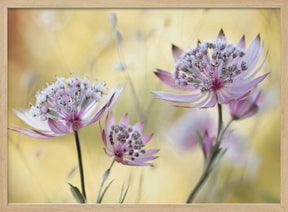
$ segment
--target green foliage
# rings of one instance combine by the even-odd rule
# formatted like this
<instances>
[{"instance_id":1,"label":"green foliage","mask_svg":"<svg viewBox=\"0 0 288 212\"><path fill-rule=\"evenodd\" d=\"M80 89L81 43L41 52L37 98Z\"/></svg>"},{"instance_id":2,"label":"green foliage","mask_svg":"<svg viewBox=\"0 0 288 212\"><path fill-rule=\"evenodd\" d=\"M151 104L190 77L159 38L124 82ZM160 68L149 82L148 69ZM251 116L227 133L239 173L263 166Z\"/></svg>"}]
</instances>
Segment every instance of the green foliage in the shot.
<instances>
[{"instance_id":1,"label":"green foliage","mask_svg":"<svg viewBox=\"0 0 288 212\"><path fill-rule=\"evenodd\" d=\"M97 202L97 203L101 203L104 196L106 192L114 180L112 180L105 188L100 197L98 201Z\"/></svg>"},{"instance_id":2,"label":"green foliage","mask_svg":"<svg viewBox=\"0 0 288 212\"><path fill-rule=\"evenodd\" d=\"M86 199L85 198L77 187L72 185L73 184L68 183L70 187L70 189L76 202L79 203L87 203Z\"/></svg>"}]
</instances>

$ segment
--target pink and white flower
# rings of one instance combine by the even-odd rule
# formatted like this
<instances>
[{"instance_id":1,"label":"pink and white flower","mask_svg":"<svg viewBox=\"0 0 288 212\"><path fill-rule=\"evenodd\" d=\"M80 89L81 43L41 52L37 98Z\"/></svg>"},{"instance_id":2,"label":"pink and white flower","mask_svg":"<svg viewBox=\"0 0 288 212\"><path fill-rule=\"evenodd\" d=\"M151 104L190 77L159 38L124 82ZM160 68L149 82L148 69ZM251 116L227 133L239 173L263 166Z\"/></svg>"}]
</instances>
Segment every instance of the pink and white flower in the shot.
<instances>
[{"instance_id":1,"label":"pink and white flower","mask_svg":"<svg viewBox=\"0 0 288 212\"><path fill-rule=\"evenodd\" d=\"M252 90L250 94L243 99L238 100L231 103L227 104L227 108L231 115L234 120L238 120L247 118L252 116L257 113L261 105L261 102L259 101L261 93L259 90L255 89L253 90Z\"/></svg>"},{"instance_id":2,"label":"pink and white flower","mask_svg":"<svg viewBox=\"0 0 288 212\"><path fill-rule=\"evenodd\" d=\"M30 110L22 110L22 112L15 110L14 111L19 118L35 129L29 129L17 127L10 129L32 137L42 139L47 139L67 134L94 123L101 119L106 112L113 106L120 96L124 88L124 85L121 89L117 86L106 95L107 87L106 89L106 84L98 82L90 83L87 78L81 79L77 77L65 78L57 78L56 82L49 85L47 82L47 87L40 91L36 95L36 104L31 106Z\"/></svg>"},{"instance_id":3,"label":"pink and white flower","mask_svg":"<svg viewBox=\"0 0 288 212\"><path fill-rule=\"evenodd\" d=\"M142 135L142 131L144 126L144 122L140 121L133 126L129 124L129 117L127 113L122 117L119 124L116 124L114 115L112 112L106 116L105 129L102 130L101 125L100 126L102 137L105 147L104 149L106 154L110 157L114 157L115 161L124 165L137 166L155 166L151 163L146 163L159 157L154 155L160 150L158 149L152 149L144 150L143 147L145 147L152 138L153 134Z\"/></svg>"},{"instance_id":4,"label":"pink and white flower","mask_svg":"<svg viewBox=\"0 0 288 212\"><path fill-rule=\"evenodd\" d=\"M267 53L260 65L254 69L261 55L263 48L263 43L261 44L259 33L254 40L250 44L247 50L245 50L245 36L242 37L237 45L228 42L222 29L214 41L198 42L197 46L185 52L185 51L172 44L172 53L176 63L173 73L157 69L156 76L164 83L170 87L178 90L192 92L192 93L183 95L161 92L151 92L161 99L174 102L181 103L198 102L192 106L177 106L180 107L199 107L206 108L215 106L216 102L220 104L226 104L243 97L266 77L269 73L256 77L256 76L261 69L267 56Z\"/></svg>"}]
</instances>

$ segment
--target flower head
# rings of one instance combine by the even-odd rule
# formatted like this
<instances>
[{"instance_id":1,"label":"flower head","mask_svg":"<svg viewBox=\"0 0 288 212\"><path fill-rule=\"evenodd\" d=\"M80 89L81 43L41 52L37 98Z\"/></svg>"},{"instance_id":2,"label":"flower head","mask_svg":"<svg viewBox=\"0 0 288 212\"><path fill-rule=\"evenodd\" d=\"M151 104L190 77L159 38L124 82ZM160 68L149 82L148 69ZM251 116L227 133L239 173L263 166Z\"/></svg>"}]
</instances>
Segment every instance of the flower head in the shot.
<instances>
[{"instance_id":1,"label":"flower head","mask_svg":"<svg viewBox=\"0 0 288 212\"><path fill-rule=\"evenodd\" d=\"M96 82L90 83L88 79L80 79L77 77L65 78L57 78L56 82L51 84L52 85L47 84L47 87L40 91L36 95L36 104L31 106L30 110L22 110L22 113L16 110L14 110L17 116L29 125L36 129L28 129L17 127L13 130L27 135L33 137L41 139L46 139L67 134L71 132L76 131L83 127L97 122L114 104L118 99L124 88L119 89L118 85L106 95L107 89L105 83ZM98 104L102 102L100 106Z\"/></svg>"},{"instance_id":2,"label":"flower head","mask_svg":"<svg viewBox=\"0 0 288 212\"><path fill-rule=\"evenodd\" d=\"M106 154L110 157L114 156L114 160L124 165L137 166L153 166L153 163L147 163L145 162L159 158L153 155L160 150L158 149L152 149L144 150L143 147L145 147L152 138L153 134L142 135L142 131L144 126L144 122L140 121L133 126L129 124L129 117L126 113L121 119L119 124L115 124L115 118L112 112L106 116L105 129L102 130L101 125L100 126L102 135L102 139L104 143L105 147L104 149Z\"/></svg>"},{"instance_id":3,"label":"flower head","mask_svg":"<svg viewBox=\"0 0 288 212\"><path fill-rule=\"evenodd\" d=\"M261 93L259 90L255 89L253 90L252 90L250 94L243 99L238 100L231 103L227 104L227 108L231 115L234 120L238 120L247 118L252 116L256 113L257 113L261 104L259 101Z\"/></svg>"},{"instance_id":4,"label":"flower head","mask_svg":"<svg viewBox=\"0 0 288 212\"><path fill-rule=\"evenodd\" d=\"M167 85L178 90L194 92L191 94L181 95L162 92L152 92L160 98L164 100L182 103L199 102L192 107L201 107L206 108L215 106L216 102L220 104L225 104L243 97L256 85L262 81L269 73L263 75L255 78L255 77L262 67L266 58L267 54L259 66L254 71L254 68L260 58L263 48L263 44L261 45L259 33L256 37L250 44L247 50L245 50L245 36L242 37L237 45L228 42L222 29L214 41L198 42L197 46L185 52L185 51L172 44L172 51L176 64L173 73L158 69L155 73L158 78ZM192 106L179 106L182 107L190 107Z\"/></svg>"}]
</instances>

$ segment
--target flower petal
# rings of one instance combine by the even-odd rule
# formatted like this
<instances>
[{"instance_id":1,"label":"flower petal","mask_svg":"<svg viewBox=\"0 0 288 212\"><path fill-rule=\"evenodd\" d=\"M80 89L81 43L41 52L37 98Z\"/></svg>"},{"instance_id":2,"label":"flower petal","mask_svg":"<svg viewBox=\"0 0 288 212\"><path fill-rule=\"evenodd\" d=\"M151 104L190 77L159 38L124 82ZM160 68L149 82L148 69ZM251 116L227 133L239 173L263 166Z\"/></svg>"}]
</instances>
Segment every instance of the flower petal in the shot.
<instances>
[{"instance_id":1,"label":"flower petal","mask_svg":"<svg viewBox=\"0 0 288 212\"><path fill-rule=\"evenodd\" d=\"M105 124L105 130L108 132L109 131L111 126L115 124L115 117L112 111L111 112L107 114Z\"/></svg>"},{"instance_id":2,"label":"flower petal","mask_svg":"<svg viewBox=\"0 0 288 212\"><path fill-rule=\"evenodd\" d=\"M72 132L68 129L67 128L67 127L59 121L53 120L55 119L48 118L48 124L50 128L55 134L62 135Z\"/></svg>"},{"instance_id":3,"label":"flower petal","mask_svg":"<svg viewBox=\"0 0 288 212\"><path fill-rule=\"evenodd\" d=\"M93 103L88 103L86 107L82 108L79 114L80 118L82 115L82 119L86 120L87 119L92 116L95 112L97 107L98 107L98 102L91 102Z\"/></svg>"},{"instance_id":4,"label":"flower petal","mask_svg":"<svg viewBox=\"0 0 288 212\"><path fill-rule=\"evenodd\" d=\"M148 134L144 136L142 136L142 140L144 141L145 145L152 139L153 135L153 133L149 133L151 134Z\"/></svg>"},{"instance_id":5,"label":"flower petal","mask_svg":"<svg viewBox=\"0 0 288 212\"><path fill-rule=\"evenodd\" d=\"M104 147L104 151L108 157L112 157L113 155L107 152L107 151Z\"/></svg>"},{"instance_id":6,"label":"flower petal","mask_svg":"<svg viewBox=\"0 0 288 212\"><path fill-rule=\"evenodd\" d=\"M257 74L261 69L262 67L263 66L268 54L268 50L264 58L261 63L258 67L253 73L254 74L252 74L246 79L244 80L252 80ZM246 71L245 73L244 71L245 75L240 74L242 75L239 76L243 78L242 79L246 76L247 76L249 72L248 71L246 75Z\"/></svg>"},{"instance_id":7,"label":"flower petal","mask_svg":"<svg viewBox=\"0 0 288 212\"><path fill-rule=\"evenodd\" d=\"M116 86L109 92L105 98L105 99L102 103L99 108L103 108L105 105L108 107L108 111L110 109L119 98L123 91L125 87L125 84L123 87L119 88L120 86L118 85Z\"/></svg>"},{"instance_id":8,"label":"flower petal","mask_svg":"<svg viewBox=\"0 0 288 212\"><path fill-rule=\"evenodd\" d=\"M203 94L202 93L192 94L183 95L175 94L165 92L157 91L159 92L153 91L150 92L155 95L156 95L161 99L168 101L183 103L187 103L196 101L202 98L203 96Z\"/></svg>"},{"instance_id":9,"label":"flower petal","mask_svg":"<svg viewBox=\"0 0 288 212\"><path fill-rule=\"evenodd\" d=\"M157 71L153 73L163 82L163 83L170 87L174 89L185 91L194 91L195 89L195 87L191 85L184 86L176 85L175 83L175 79L174 79L172 74L171 73L160 69L156 69Z\"/></svg>"},{"instance_id":10,"label":"flower petal","mask_svg":"<svg viewBox=\"0 0 288 212\"><path fill-rule=\"evenodd\" d=\"M216 103L216 98L215 93L209 93L206 98L201 101L198 103L194 105L190 106L174 105L173 105L174 107L185 108L204 108L213 107Z\"/></svg>"},{"instance_id":11,"label":"flower petal","mask_svg":"<svg viewBox=\"0 0 288 212\"><path fill-rule=\"evenodd\" d=\"M173 44L172 45L172 54L175 61L176 62L178 61L185 52L185 51Z\"/></svg>"},{"instance_id":12,"label":"flower petal","mask_svg":"<svg viewBox=\"0 0 288 212\"><path fill-rule=\"evenodd\" d=\"M237 96L226 94L228 93L224 91L227 91L224 89L220 89L222 90L217 91L218 103L221 104L227 104L234 100L239 98L239 96ZM241 92L241 96L243 94L242 90Z\"/></svg>"},{"instance_id":13,"label":"flower petal","mask_svg":"<svg viewBox=\"0 0 288 212\"><path fill-rule=\"evenodd\" d=\"M245 50L245 35L243 35L237 45L238 47L244 50Z\"/></svg>"},{"instance_id":14,"label":"flower petal","mask_svg":"<svg viewBox=\"0 0 288 212\"><path fill-rule=\"evenodd\" d=\"M242 83L234 87L235 90L242 90L243 92L247 91L246 92L250 90L255 86L265 79L270 72L267 73L263 75L258 77L251 81Z\"/></svg>"},{"instance_id":15,"label":"flower petal","mask_svg":"<svg viewBox=\"0 0 288 212\"><path fill-rule=\"evenodd\" d=\"M263 49L263 43L261 46L260 39L260 34L258 34L253 40L250 44L243 59L243 61L246 61L248 68L249 69L245 71L249 72L248 70L252 70L257 63L259 59Z\"/></svg>"},{"instance_id":16,"label":"flower petal","mask_svg":"<svg viewBox=\"0 0 288 212\"><path fill-rule=\"evenodd\" d=\"M141 156L143 157L139 156L141 157L135 158L135 162L145 162L153 160L158 158L160 156Z\"/></svg>"},{"instance_id":17,"label":"flower petal","mask_svg":"<svg viewBox=\"0 0 288 212\"><path fill-rule=\"evenodd\" d=\"M209 101L203 106L200 108L207 108L214 107L216 103L216 95L213 93Z\"/></svg>"},{"instance_id":18,"label":"flower petal","mask_svg":"<svg viewBox=\"0 0 288 212\"><path fill-rule=\"evenodd\" d=\"M101 119L106 112L108 111L107 109L107 105L104 105L95 115L91 117L91 118L86 125L86 126L94 123Z\"/></svg>"},{"instance_id":19,"label":"flower petal","mask_svg":"<svg viewBox=\"0 0 288 212\"><path fill-rule=\"evenodd\" d=\"M22 113L14 109L13 110L18 117L27 124L36 129L45 131L49 131L50 129L48 125L47 121L42 121L38 118L40 117L33 117L29 112L22 109Z\"/></svg>"},{"instance_id":20,"label":"flower petal","mask_svg":"<svg viewBox=\"0 0 288 212\"><path fill-rule=\"evenodd\" d=\"M249 90L237 89L236 90L233 86L232 88L222 88L221 90L217 91L217 95L219 104L226 104L230 103L235 100L239 100L239 99L243 98L249 94Z\"/></svg>"},{"instance_id":21,"label":"flower petal","mask_svg":"<svg viewBox=\"0 0 288 212\"><path fill-rule=\"evenodd\" d=\"M247 62L248 70L247 68L246 72L249 72L254 69L259 60L262 53L264 47L264 43L262 43L262 44L258 50L255 50L255 55L251 56L250 60L245 61Z\"/></svg>"},{"instance_id":22,"label":"flower petal","mask_svg":"<svg viewBox=\"0 0 288 212\"><path fill-rule=\"evenodd\" d=\"M144 121L140 121L133 126L134 128L135 129L141 132L143 130L144 126Z\"/></svg>"},{"instance_id":23,"label":"flower petal","mask_svg":"<svg viewBox=\"0 0 288 212\"><path fill-rule=\"evenodd\" d=\"M153 167L155 166L151 163L136 162L134 161L121 161L120 163L124 164L122 165L137 166L148 166Z\"/></svg>"},{"instance_id":24,"label":"flower petal","mask_svg":"<svg viewBox=\"0 0 288 212\"><path fill-rule=\"evenodd\" d=\"M222 28L219 32L219 33L216 39L220 39L226 41L226 37Z\"/></svg>"},{"instance_id":25,"label":"flower petal","mask_svg":"<svg viewBox=\"0 0 288 212\"><path fill-rule=\"evenodd\" d=\"M102 139L105 146L106 148L107 146L107 142L105 130L103 130L101 124L99 120L99 127L101 134Z\"/></svg>"},{"instance_id":26,"label":"flower petal","mask_svg":"<svg viewBox=\"0 0 288 212\"><path fill-rule=\"evenodd\" d=\"M160 149L147 149L149 150L145 150L145 154L146 156L151 155L153 155L157 153L157 151L158 153Z\"/></svg>"},{"instance_id":27,"label":"flower petal","mask_svg":"<svg viewBox=\"0 0 288 212\"><path fill-rule=\"evenodd\" d=\"M16 129L10 128L9 129L14 131L19 132L23 134L27 135L34 138L41 139L48 139L53 138L57 136L61 136L59 135L54 135L46 133L45 133L31 129L27 129L18 127Z\"/></svg>"},{"instance_id":28,"label":"flower petal","mask_svg":"<svg viewBox=\"0 0 288 212\"><path fill-rule=\"evenodd\" d=\"M126 125L126 126L129 125L129 117L127 112L122 118L121 117L120 123Z\"/></svg>"},{"instance_id":29,"label":"flower petal","mask_svg":"<svg viewBox=\"0 0 288 212\"><path fill-rule=\"evenodd\" d=\"M125 85L121 87L121 88L116 90L114 97L113 96L111 103L109 100L108 109L109 111L111 108L116 102L119 98L123 91L126 85L125 83Z\"/></svg>"}]
</instances>

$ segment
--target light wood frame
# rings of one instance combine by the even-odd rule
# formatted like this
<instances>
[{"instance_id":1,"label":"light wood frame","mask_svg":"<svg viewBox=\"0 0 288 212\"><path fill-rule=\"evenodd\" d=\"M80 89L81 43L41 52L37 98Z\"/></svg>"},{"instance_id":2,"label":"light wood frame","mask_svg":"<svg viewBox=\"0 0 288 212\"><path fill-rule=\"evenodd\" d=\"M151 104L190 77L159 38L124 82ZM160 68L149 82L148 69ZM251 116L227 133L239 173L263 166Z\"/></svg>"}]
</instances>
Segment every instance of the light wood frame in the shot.
<instances>
[{"instance_id":1,"label":"light wood frame","mask_svg":"<svg viewBox=\"0 0 288 212\"><path fill-rule=\"evenodd\" d=\"M288 63L288 0L282 0L207 0L123 0L59 0L55 1L43 0L0 0L0 6L1 10L0 15L1 32L0 43L0 65L1 69L0 74L0 115L1 119L0 126L0 211L27 211L31 212L38 211L108 211L144 211L149 210L150 212L159 211L229 211L259 211L263 212L280 211L288 211L288 109L288 74L287 76ZM126 204L122 205L116 204L103 204L99 205L93 204L80 205L74 204L8 204L8 190L7 147L7 139L8 91L7 44L7 26L8 8L47 8L53 8L279 8L281 16L281 199L280 204L194 204L190 205L186 204Z\"/></svg>"}]
</instances>

